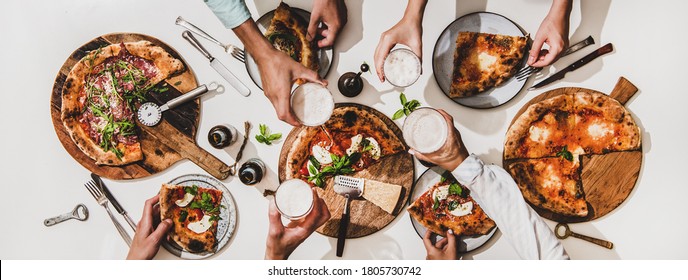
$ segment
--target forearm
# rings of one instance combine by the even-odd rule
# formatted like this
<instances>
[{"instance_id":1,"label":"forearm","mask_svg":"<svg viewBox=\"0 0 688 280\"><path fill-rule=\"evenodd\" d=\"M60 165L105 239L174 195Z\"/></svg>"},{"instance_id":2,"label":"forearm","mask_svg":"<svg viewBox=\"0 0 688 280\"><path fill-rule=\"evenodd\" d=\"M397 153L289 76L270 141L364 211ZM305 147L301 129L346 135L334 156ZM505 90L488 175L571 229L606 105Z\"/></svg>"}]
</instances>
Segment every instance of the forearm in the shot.
<instances>
[{"instance_id":1,"label":"forearm","mask_svg":"<svg viewBox=\"0 0 688 280\"><path fill-rule=\"evenodd\" d=\"M457 180L471 191L471 196L483 209L488 216L494 220L497 226L507 239L520 257L524 259L568 259L566 252L542 218L525 202L517 185L508 173L500 167L492 165L485 165L474 154L451 172Z\"/></svg>"},{"instance_id":2,"label":"forearm","mask_svg":"<svg viewBox=\"0 0 688 280\"><path fill-rule=\"evenodd\" d=\"M572 0L553 0L552 5L548 13L547 17L559 20L568 22L572 8Z\"/></svg>"},{"instance_id":3,"label":"forearm","mask_svg":"<svg viewBox=\"0 0 688 280\"><path fill-rule=\"evenodd\" d=\"M409 0L403 17L404 20L409 20L414 21L420 24L421 23L423 18L424 12L427 2L427 0Z\"/></svg>"},{"instance_id":4,"label":"forearm","mask_svg":"<svg viewBox=\"0 0 688 280\"><path fill-rule=\"evenodd\" d=\"M233 28L233 31L241 41L245 48L248 53L255 59L257 63L264 59L268 59L270 51L275 50L269 42L260 31L255 22L251 19L249 19L244 22L235 28Z\"/></svg>"}]
</instances>

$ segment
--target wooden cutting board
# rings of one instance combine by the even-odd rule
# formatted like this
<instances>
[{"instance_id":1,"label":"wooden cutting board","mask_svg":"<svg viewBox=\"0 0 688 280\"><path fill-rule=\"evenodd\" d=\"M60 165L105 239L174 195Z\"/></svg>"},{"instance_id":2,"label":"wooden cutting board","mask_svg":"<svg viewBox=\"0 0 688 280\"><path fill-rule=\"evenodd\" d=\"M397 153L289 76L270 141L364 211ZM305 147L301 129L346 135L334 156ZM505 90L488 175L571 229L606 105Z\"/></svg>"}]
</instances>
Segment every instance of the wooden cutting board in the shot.
<instances>
[{"instance_id":1,"label":"wooden cutting board","mask_svg":"<svg viewBox=\"0 0 688 280\"><path fill-rule=\"evenodd\" d=\"M362 198L351 200L350 205L350 221L347 231L347 238L356 238L366 236L376 232L383 228L395 219L398 214L402 211L409 197L410 191L414 181L414 166L413 157L404 151L391 156L383 157L380 161L366 169L356 173L352 177L371 179L402 186L402 192L392 215L372 203ZM332 218L316 231L327 236L337 238L339 230L340 220L346 199L333 190L334 180L331 178L326 181L325 188L318 188L318 194L326 202ZM287 153L292 148L294 140L301 130L307 127L301 126L293 129L286 138L281 149L278 172L280 182L284 181L286 177L285 169ZM336 107L350 106L369 111L383 120L386 125L391 128L399 139L403 142L402 132L394 122L382 113L370 107L353 103L338 103Z\"/></svg>"},{"instance_id":2,"label":"wooden cutting board","mask_svg":"<svg viewBox=\"0 0 688 280\"><path fill-rule=\"evenodd\" d=\"M113 180L142 178L162 171L179 161L187 158L218 179L226 179L229 175L229 166L198 146L195 141L199 121L200 103L198 99L164 112L163 118L157 126L148 127L138 123L141 145L144 155L144 160L123 166L99 166L76 146L66 130L61 120L62 91L65 80L72 67L83 57L91 51L115 43L140 41L147 40L164 49L176 58L182 60L186 69L183 73L167 79L156 86L169 88L166 92L158 93L153 91L149 94L150 100L158 104L162 104L198 86L194 73L177 52L165 43L149 35L126 33L114 33L100 36L88 42L74 51L62 66L55 80L50 102L51 117L58 138L68 153L78 162L87 169L99 175Z\"/></svg>"},{"instance_id":3,"label":"wooden cutting board","mask_svg":"<svg viewBox=\"0 0 688 280\"><path fill-rule=\"evenodd\" d=\"M531 205L542 217L559 222L570 223L591 221L606 215L621 205L630 194L634 187L639 176L642 163L642 146L637 150L611 153L599 155L584 155L581 162L582 166L582 184L589 211L589 215L585 217L569 217ZM548 91L534 98L524 105L512 120L511 125L526 111L529 106L546 99L563 94L569 94L578 92L601 93L591 89L571 87L566 87ZM624 105L638 90L632 83L621 76L609 96ZM503 159L503 166L506 167L511 161Z\"/></svg>"}]
</instances>

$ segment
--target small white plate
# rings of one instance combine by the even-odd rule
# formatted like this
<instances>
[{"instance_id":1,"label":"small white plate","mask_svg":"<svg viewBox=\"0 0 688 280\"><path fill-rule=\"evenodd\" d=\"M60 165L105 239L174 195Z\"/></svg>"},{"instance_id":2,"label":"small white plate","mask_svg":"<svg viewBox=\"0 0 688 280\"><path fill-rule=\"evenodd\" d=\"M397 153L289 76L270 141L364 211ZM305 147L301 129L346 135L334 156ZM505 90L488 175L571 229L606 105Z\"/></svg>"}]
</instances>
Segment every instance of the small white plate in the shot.
<instances>
[{"instance_id":1,"label":"small white plate","mask_svg":"<svg viewBox=\"0 0 688 280\"><path fill-rule=\"evenodd\" d=\"M460 17L446 27L439 37L434 48L433 57L433 68L434 76L439 86L445 95L457 103L472 108L493 108L506 103L515 97L524 87L527 79L520 81L513 77L501 85L471 97L455 98L449 97L454 63L454 55L456 47L456 42L459 32L476 32L515 36L525 36L526 33L515 23L502 15L486 12L477 12ZM526 53L520 65L523 65L527 59Z\"/></svg>"},{"instance_id":2,"label":"small white plate","mask_svg":"<svg viewBox=\"0 0 688 280\"><path fill-rule=\"evenodd\" d=\"M439 182L445 170L440 167L436 166L426 170L418 179L415 183L409 200L409 205L411 204L430 188ZM488 234L477 236L461 236L458 240L458 252L469 252L478 248L486 243L493 236L496 231L497 227L494 227ZM414 218L410 216L411 221L414 228L420 237L423 238L427 230L424 226L417 222ZM437 242L444 238L444 237L435 234L435 242Z\"/></svg>"},{"instance_id":3,"label":"small white plate","mask_svg":"<svg viewBox=\"0 0 688 280\"><path fill-rule=\"evenodd\" d=\"M317 54L319 62L319 69L318 74L321 78L325 78L331 68L333 56L333 46L328 48L320 48ZM256 85L262 90L262 82L256 62L248 52L245 52L246 56L245 64L248 74ZM259 18L256 23L260 31L264 34L270 25L275 11L274 9ZM310 13L302 9L292 7L291 9L297 14L305 19L306 23L308 23L310 19Z\"/></svg>"},{"instance_id":4,"label":"small white plate","mask_svg":"<svg viewBox=\"0 0 688 280\"><path fill-rule=\"evenodd\" d=\"M207 175L194 174L180 176L172 180L168 184L172 185L189 186L195 185L202 188L209 188L222 191L223 194L221 203L224 207L220 207L220 221L218 221L218 226L216 234L217 244L214 252L196 253L189 252L183 249L173 241L166 240L162 242L162 246L174 255L184 259L201 259L209 257L220 251L230 240L235 230L237 222L237 209L232 195L221 182Z\"/></svg>"}]
</instances>

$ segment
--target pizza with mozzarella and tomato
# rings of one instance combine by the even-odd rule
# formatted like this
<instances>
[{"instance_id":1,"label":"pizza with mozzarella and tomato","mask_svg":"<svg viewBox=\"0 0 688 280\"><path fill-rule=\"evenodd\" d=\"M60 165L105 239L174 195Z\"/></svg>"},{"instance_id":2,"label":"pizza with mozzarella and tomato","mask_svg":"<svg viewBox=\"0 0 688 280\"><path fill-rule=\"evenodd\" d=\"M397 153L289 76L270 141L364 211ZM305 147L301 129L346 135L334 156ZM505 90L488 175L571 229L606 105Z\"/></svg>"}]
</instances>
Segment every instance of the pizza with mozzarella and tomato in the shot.
<instances>
[{"instance_id":1,"label":"pizza with mozzarella and tomato","mask_svg":"<svg viewBox=\"0 0 688 280\"><path fill-rule=\"evenodd\" d=\"M218 224L220 219L221 202L223 194L222 191L209 188L202 188L195 185L189 186L180 186L163 184L160 193L160 210L161 220L172 219L173 226L168 235L172 241L176 243L186 251L196 253L211 252L216 248L217 242L216 236Z\"/></svg>"}]
</instances>

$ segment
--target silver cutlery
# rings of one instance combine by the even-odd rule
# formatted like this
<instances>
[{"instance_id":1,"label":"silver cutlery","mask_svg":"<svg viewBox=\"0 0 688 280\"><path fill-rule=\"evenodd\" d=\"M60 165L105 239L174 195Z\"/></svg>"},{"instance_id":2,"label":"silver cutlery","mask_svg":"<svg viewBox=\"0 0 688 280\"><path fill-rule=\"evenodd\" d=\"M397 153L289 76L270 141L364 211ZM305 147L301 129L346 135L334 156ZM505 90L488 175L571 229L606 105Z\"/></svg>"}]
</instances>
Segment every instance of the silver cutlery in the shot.
<instances>
[{"instance_id":1,"label":"silver cutlery","mask_svg":"<svg viewBox=\"0 0 688 280\"><path fill-rule=\"evenodd\" d=\"M103 206L106 210L109 216L116 228L119 233L130 248L132 240L126 230L122 226L116 219L112 213L108 205L108 200L105 196L99 189L94 181L88 181L85 185L86 188L97 201L99 205Z\"/></svg>"},{"instance_id":2,"label":"silver cutlery","mask_svg":"<svg viewBox=\"0 0 688 280\"><path fill-rule=\"evenodd\" d=\"M245 64L245 54L243 50L231 44L224 44L219 41L201 29L189 22L185 20L180 16L176 19L175 23L200 36L224 48L225 52L229 53L236 59Z\"/></svg>"},{"instance_id":3,"label":"silver cutlery","mask_svg":"<svg viewBox=\"0 0 688 280\"><path fill-rule=\"evenodd\" d=\"M136 232L136 224L127 213L112 194L102 180L101 177L94 173L91 173L91 178L95 181L96 185L100 188L104 195L108 198L112 205L118 213L124 217L126 222L127 222L134 232Z\"/></svg>"},{"instance_id":4,"label":"silver cutlery","mask_svg":"<svg viewBox=\"0 0 688 280\"><path fill-rule=\"evenodd\" d=\"M75 219L80 221L84 221L88 219L89 213L87 207L83 204L78 204L72 211L55 217L49 218L44 220L44 226L51 226L71 219Z\"/></svg>"},{"instance_id":5,"label":"silver cutlery","mask_svg":"<svg viewBox=\"0 0 688 280\"><path fill-rule=\"evenodd\" d=\"M210 62L210 66L214 69L234 88L242 95L246 97L250 95L250 89L245 86L231 71L218 60L211 55L196 39L189 31L185 31L181 34L187 41L204 55Z\"/></svg>"},{"instance_id":6,"label":"silver cutlery","mask_svg":"<svg viewBox=\"0 0 688 280\"><path fill-rule=\"evenodd\" d=\"M577 51L585 47L595 43L593 37L589 35L586 39L571 46L566 50L562 53L561 57L568 55ZM544 68L540 67L533 67L528 65L517 72L516 77L518 81L526 79L530 76L539 72Z\"/></svg>"}]
</instances>

